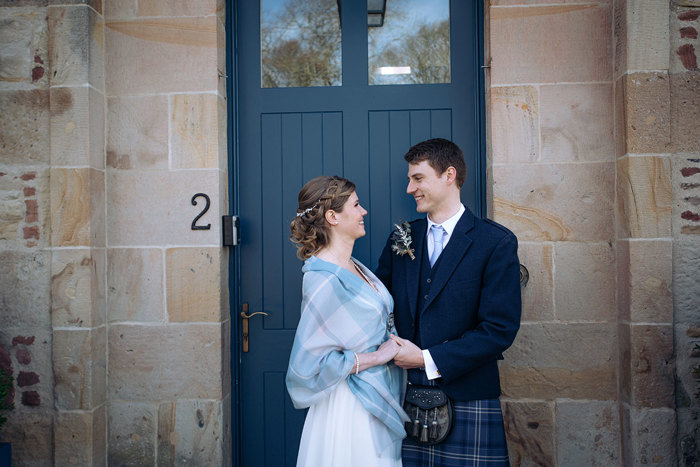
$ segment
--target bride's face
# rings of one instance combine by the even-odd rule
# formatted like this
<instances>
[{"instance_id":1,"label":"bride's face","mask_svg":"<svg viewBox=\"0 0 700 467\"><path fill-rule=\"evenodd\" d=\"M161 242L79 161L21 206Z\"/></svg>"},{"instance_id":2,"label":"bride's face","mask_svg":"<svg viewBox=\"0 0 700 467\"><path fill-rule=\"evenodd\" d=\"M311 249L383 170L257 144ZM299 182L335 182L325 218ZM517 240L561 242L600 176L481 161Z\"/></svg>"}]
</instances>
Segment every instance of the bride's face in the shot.
<instances>
[{"instance_id":1,"label":"bride's face","mask_svg":"<svg viewBox=\"0 0 700 467\"><path fill-rule=\"evenodd\" d=\"M340 235L347 238L356 239L366 235L363 218L368 213L360 204L357 194L354 191L343 206L342 211L335 213L335 219L337 223L333 227L333 231L336 235Z\"/></svg>"}]
</instances>

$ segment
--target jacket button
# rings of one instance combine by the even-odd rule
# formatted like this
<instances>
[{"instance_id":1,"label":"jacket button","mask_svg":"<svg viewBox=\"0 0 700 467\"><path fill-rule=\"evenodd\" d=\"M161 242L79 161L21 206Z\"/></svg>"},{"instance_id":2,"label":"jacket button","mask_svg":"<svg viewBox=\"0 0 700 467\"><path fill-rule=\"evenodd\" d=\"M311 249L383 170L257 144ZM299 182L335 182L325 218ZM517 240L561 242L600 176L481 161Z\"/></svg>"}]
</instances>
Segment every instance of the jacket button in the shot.
<instances>
[{"instance_id":1,"label":"jacket button","mask_svg":"<svg viewBox=\"0 0 700 467\"><path fill-rule=\"evenodd\" d=\"M429 295L427 293L424 297L424 300L428 300Z\"/></svg>"},{"instance_id":2,"label":"jacket button","mask_svg":"<svg viewBox=\"0 0 700 467\"><path fill-rule=\"evenodd\" d=\"M432 282L431 278L428 278L427 281L428 285L429 284Z\"/></svg>"}]
</instances>

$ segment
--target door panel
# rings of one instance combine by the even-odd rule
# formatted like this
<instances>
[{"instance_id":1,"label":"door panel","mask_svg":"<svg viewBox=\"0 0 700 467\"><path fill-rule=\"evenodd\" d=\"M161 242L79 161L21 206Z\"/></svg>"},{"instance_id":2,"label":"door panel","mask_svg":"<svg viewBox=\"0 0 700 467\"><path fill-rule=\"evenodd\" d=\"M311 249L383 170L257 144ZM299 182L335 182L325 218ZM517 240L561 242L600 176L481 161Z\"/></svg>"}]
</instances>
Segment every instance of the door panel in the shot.
<instances>
[{"instance_id":1,"label":"door panel","mask_svg":"<svg viewBox=\"0 0 700 467\"><path fill-rule=\"evenodd\" d=\"M248 313L265 312L249 319L249 353L241 352L238 326L233 337L239 380L240 426L233 432L239 439L241 465L247 466L266 465L275 466L294 465L305 412L294 409L283 382L300 309L302 273L295 246L289 241L289 225L296 212L298 192L306 181L320 174L345 176L356 183L359 199L369 213L365 219L368 235L356 241L354 256L373 269L394 222L417 218L414 201L405 193L407 166L402 157L411 145L434 136L452 139L464 149L468 174L462 197L464 203L480 215L481 209L480 161L477 92L479 55L475 45L477 2L450 2L451 83L418 85L368 85L367 52L367 10L363 1L342 1L342 86L261 88L260 45L260 10L258 0L237 1L234 29L237 36L237 142L235 183L238 196L234 201L241 220L242 243L236 256L239 288L234 291L233 318L238 319L243 302L249 305Z\"/></svg>"}]
</instances>

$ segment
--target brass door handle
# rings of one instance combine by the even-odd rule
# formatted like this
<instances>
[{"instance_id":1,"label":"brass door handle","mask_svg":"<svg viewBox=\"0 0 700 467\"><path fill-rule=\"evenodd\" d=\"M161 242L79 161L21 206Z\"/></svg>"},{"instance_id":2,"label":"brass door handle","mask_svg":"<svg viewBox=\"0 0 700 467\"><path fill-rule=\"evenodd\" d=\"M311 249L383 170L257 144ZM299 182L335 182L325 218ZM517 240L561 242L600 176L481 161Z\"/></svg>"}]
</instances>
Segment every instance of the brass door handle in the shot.
<instances>
[{"instance_id":1,"label":"brass door handle","mask_svg":"<svg viewBox=\"0 0 700 467\"><path fill-rule=\"evenodd\" d=\"M261 315L268 316L268 313L264 312L255 312L249 315L248 312L248 304L244 302L240 315L242 319L242 352L247 353L249 349L249 332L248 319L256 315Z\"/></svg>"}]
</instances>

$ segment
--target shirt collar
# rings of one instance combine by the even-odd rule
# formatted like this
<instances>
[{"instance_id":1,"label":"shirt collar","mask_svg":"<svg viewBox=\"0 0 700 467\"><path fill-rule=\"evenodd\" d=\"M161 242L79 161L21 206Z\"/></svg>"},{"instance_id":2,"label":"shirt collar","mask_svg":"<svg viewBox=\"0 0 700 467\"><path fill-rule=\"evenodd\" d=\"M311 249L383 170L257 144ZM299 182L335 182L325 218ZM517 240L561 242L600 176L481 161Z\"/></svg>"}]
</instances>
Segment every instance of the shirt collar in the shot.
<instances>
[{"instance_id":1,"label":"shirt collar","mask_svg":"<svg viewBox=\"0 0 700 467\"><path fill-rule=\"evenodd\" d=\"M432 221L428 214L427 219L428 225L427 232L430 232L432 225L440 225L444 228L449 238L450 237L456 225L466 209L462 203L460 203L460 208L456 213L441 224L437 224Z\"/></svg>"}]
</instances>

